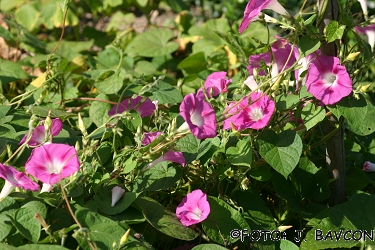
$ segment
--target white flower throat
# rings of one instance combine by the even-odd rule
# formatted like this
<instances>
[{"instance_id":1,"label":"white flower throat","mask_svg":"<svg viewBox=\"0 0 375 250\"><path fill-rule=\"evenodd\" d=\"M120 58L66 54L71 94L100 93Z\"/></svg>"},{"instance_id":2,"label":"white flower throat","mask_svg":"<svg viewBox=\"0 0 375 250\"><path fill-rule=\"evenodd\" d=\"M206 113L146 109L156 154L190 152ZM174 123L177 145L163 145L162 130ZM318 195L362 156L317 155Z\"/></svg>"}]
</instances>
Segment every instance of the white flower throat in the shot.
<instances>
[{"instance_id":1,"label":"white flower throat","mask_svg":"<svg viewBox=\"0 0 375 250\"><path fill-rule=\"evenodd\" d=\"M325 84L331 86L335 85L337 82L337 77L336 75L331 73L328 73L324 75L323 78Z\"/></svg>"},{"instance_id":2,"label":"white flower throat","mask_svg":"<svg viewBox=\"0 0 375 250\"><path fill-rule=\"evenodd\" d=\"M253 108L250 112L249 117L250 115L251 120L256 122L256 121L260 120L264 116L263 112L261 108Z\"/></svg>"}]
</instances>

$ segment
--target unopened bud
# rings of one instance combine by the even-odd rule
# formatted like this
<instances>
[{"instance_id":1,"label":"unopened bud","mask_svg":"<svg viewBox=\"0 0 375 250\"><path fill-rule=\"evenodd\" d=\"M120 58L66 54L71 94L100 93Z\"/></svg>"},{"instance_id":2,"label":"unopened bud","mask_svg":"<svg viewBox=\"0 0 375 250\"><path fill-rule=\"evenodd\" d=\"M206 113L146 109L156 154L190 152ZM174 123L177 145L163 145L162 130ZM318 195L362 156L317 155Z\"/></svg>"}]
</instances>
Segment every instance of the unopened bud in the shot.
<instances>
[{"instance_id":1,"label":"unopened bud","mask_svg":"<svg viewBox=\"0 0 375 250\"><path fill-rule=\"evenodd\" d=\"M360 87L362 88L360 90L363 92L367 92L369 88L371 85L372 84L368 84Z\"/></svg>"},{"instance_id":2,"label":"unopened bud","mask_svg":"<svg viewBox=\"0 0 375 250\"><path fill-rule=\"evenodd\" d=\"M126 243L130 234L130 227L121 238L120 241L120 247L124 246Z\"/></svg>"},{"instance_id":3,"label":"unopened bud","mask_svg":"<svg viewBox=\"0 0 375 250\"><path fill-rule=\"evenodd\" d=\"M279 226L278 229L280 232L284 232L286 230L290 228L292 228L292 226L288 225L290 226Z\"/></svg>"},{"instance_id":4,"label":"unopened bud","mask_svg":"<svg viewBox=\"0 0 375 250\"><path fill-rule=\"evenodd\" d=\"M43 229L47 232L49 232L49 224L48 226L44 218L42 216L41 217L39 213L35 213L34 218L42 225Z\"/></svg>"},{"instance_id":5,"label":"unopened bud","mask_svg":"<svg viewBox=\"0 0 375 250\"><path fill-rule=\"evenodd\" d=\"M355 53L350 53L346 58L345 60L349 61L353 61L356 60L356 59L360 53L361 52L353 52Z\"/></svg>"},{"instance_id":6,"label":"unopened bud","mask_svg":"<svg viewBox=\"0 0 375 250\"><path fill-rule=\"evenodd\" d=\"M78 127L84 136L88 135L87 134L87 133L84 122L80 113L78 113Z\"/></svg>"},{"instance_id":7,"label":"unopened bud","mask_svg":"<svg viewBox=\"0 0 375 250\"><path fill-rule=\"evenodd\" d=\"M29 127L30 132L32 130L38 125L39 121L39 117L34 114L31 116L31 118L28 125Z\"/></svg>"},{"instance_id":8,"label":"unopened bud","mask_svg":"<svg viewBox=\"0 0 375 250\"><path fill-rule=\"evenodd\" d=\"M49 113L44 122L45 135L45 137L47 141L51 133L52 119L50 117L50 113Z\"/></svg>"}]
</instances>

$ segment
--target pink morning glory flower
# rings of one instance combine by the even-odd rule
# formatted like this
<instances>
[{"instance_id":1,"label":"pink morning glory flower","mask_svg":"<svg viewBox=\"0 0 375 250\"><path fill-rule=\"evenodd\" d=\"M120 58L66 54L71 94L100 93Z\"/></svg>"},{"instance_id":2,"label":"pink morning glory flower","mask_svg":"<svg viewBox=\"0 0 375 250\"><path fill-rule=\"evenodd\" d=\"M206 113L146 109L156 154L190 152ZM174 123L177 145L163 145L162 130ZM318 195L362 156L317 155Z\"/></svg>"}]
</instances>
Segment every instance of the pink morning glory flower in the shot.
<instances>
[{"instance_id":1,"label":"pink morning glory flower","mask_svg":"<svg viewBox=\"0 0 375 250\"><path fill-rule=\"evenodd\" d=\"M40 145L48 139L49 138L46 138L44 125L40 125L40 126L35 127L32 133L32 135L28 143L29 146L36 146ZM52 124L50 129L50 133L52 136L56 136L61 132L63 125L63 124L59 118L57 118L52 120ZM23 144L26 140L28 136L28 134L26 134L20 142L19 145Z\"/></svg>"},{"instance_id":2,"label":"pink morning glory flower","mask_svg":"<svg viewBox=\"0 0 375 250\"><path fill-rule=\"evenodd\" d=\"M364 171L369 172L375 172L375 164L369 161L366 161L364 164L363 169Z\"/></svg>"},{"instance_id":3,"label":"pink morning glory flower","mask_svg":"<svg viewBox=\"0 0 375 250\"><path fill-rule=\"evenodd\" d=\"M48 185L52 185L57 183L61 180L72 175L78 171L80 167L80 164L78 158L77 153L74 147L68 145L52 143L53 144L46 144L38 148L34 148L30 156L25 165L25 169L27 173L33 176L42 182Z\"/></svg>"},{"instance_id":4,"label":"pink morning glory flower","mask_svg":"<svg viewBox=\"0 0 375 250\"><path fill-rule=\"evenodd\" d=\"M257 69L261 66L261 62L270 67L271 67L271 77L275 77L281 72L289 68L293 65L296 60L296 50L299 51L295 46L292 52L292 47L289 43L284 47L280 48L276 47L272 47L272 55L270 51L263 53L249 56L249 64L247 67L250 75L253 75L253 69ZM258 75L266 75L266 71L262 70L258 72ZM273 55L273 60L271 59Z\"/></svg>"},{"instance_id":5,"label":"pink morning glory flower","mask_svg":"<svg viewBox=\"0 0 375 250\"><path fill-rule=\"evenodd\" d=\"M262 10L266 9L270 9L282 15L289 15L288 13L282 5L276 0L250 0L247 5L244 12L244 17L239 27L239 33L241 33L248 27L251 22L258 20L258 18Z\"/></svg>"},{"instance_id":6,"label":"pink morning glory flower","mask_svg":"<svg viewBox=\"0 0 375 250\"><path fill-rule=\"evenodd\" d=\"M298 82L302 73L308 70L311 61L313 61L319 54L320 56L320 50L318 50L315 52L310 54L305 57L301 58L298 60L298 64L302 67L295 71L295 77ZM303 84L304 84L306 77L304 77L303 80ZM296 58L300 57L299 56L298 54Z\"/></svg>"},{"instance_id":7,"label":"pink morning glory flower","mask_svg":"<svg viewBox=\"0 0 375 250\"><path fill-rule=\"evenodd\" d=\"M375 43L375 24L372 24L365 27L360 27L356 26L355 29L356 32L358 33L367 35L368 41L368 42L370 45L372 50L374 49Z\"/></svg>"},{"instance_id":8,"label":"pink morning glory flower","mask_svg":"<svg viewBox=\"0 0 375 250\"><path fill-rule=\"evenodd\" d=\"M249 76L244 82L244 84L250 88L250 90L255 91L258 87L258 83L255 81L254 76Z\"/></svg>"},{"instance_id":9,"label":"pink morning glory flower","mask_svg":"<svg viewBox=\"0 0 375 250\"><path fill-rule=\"evenodd\" d=\"M112 116L116 114L120 114L126 111L133 109L143 118L147 116L149 116L154 112L156 108L154 103L147 97L146 98L143 102L141 102L143 98L139 96L135 98L128 98L123 101L119 104L114 105L110 111L108 113L109 116Z\"/></svg>"},{"instance_id":10,"label":"pink morning glory flower","mask_svg":"<svg viewBox=\"0 0 375 250\"><path fill-rule=\"evenodd\" d=\"M331 56L320 55L310 62L306 79L306 85L308 92L312 94L316 98L326 105L331 105L336 103L344 97L348 96L352 91L352 81L345 67L339 64L339 58Z\"/></svg>"},{"instance_id":11,"label":"pink morning glory flower","mask_svg":"<svg viewBox=\"0 0 375 250\"><path fill-rule=\"evenodd\" d=\"M275 109L275 102L266 95L261 92L254 92L249 96L245 98L237 105L233 101L227 108L228 112L227 117L224 121L223 128L226 129L231 129L232 125L236 130L243 130L248 128L257 129L255 130L261 129L267 126L270 119Z\"/></svg>"},{"instance_id":12,"label":"pink morning glory flower","mask_svg":"<svg viewBox=\"0 0 375 250\"><path fill-rule=\"evenodd\" d=\"M120 200L125 193L125 190L122 188L118 186L115 187L111 190L112 194L112 199L111 206L114 207L116 203Z\"/></svg>"},{"instance_id":13,"label":"pink morning glory flower","mask_svg":"<svg viewBox=\"0 0 375 250\"><path fill-rule=\"evenodd\" d=\"M0 199L7 197L15 188L15 187L19 187L25 189L25 190L38 191L39 189L39 185L31 180L25 173L21 172L20 172L12 167L4 165L0 163L0 177L4 179L5 183L0 194Z\"/></svg>"},{"instance_id":14,"label":"pink morning glory flower","mask_svg":"<svg viewBox=\"0 0 375 250\"><path fill-rule=\"evenodd\" d=\"M192 93L185 96L180 106L180 114L184 119L187 125L194 136L199 139L212 138L216 136L216 115L214 109L204 99L203 93L199 93L196 95Z\"/></svg>"},{"instance_id":15,"label":"pink morning glory flower","mask_svg":"<svg viewBox=\"0 0 375 250\"><path fill-rule=\"evenodd\" d=\"M183 152L176 152L172 150L168 150L167 152L155 160L148 164L147 169L151 168L157 164L165 161L174 162L179 164L183 166L185 166L185 159L182 153ZM146 146L147 145L149 144L163 132L148 132L150 133L145 133L143 137L142 144Z\"/></svg>"},{"instance_id":16,"label":"pink morning glory flower","mask_svg":"<svg viewBox=\"0 0 375 250\"><path fill-rule=\"evenodd\" d=\"M226 75L227 73L223 71L219 72L215 72L209 75L206 80L204 84L204 86L206 90L207 95L209 98L214 97L218 95L222 92L228 92L228 85L233 81L230 79L226 79ZM211 95L212 92L212 97Z\"/></svg>"},{"instance_id":17,"label":"pink morning glory flower","mask_svg":"<svg viewBox=\"0 0 375 250\"><path fill-rule=\"evenodd\" d=\"M210 206L207 200L207 195L201 191L202 190L197 189L188 194L187 195L178 206L176 209L176 214L178 218L184 226L188 226L199 223L207 218L210 212Z\"/></svg>"}]
</instances>

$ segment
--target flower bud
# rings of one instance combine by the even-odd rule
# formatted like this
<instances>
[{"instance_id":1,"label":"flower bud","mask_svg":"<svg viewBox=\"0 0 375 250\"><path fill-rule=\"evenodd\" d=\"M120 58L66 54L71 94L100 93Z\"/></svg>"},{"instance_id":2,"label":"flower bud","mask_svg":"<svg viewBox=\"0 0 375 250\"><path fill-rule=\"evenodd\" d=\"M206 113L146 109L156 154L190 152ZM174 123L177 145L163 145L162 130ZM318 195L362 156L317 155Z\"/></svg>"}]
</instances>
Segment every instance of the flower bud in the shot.
<instances>
[{"instance_id":1,"label":"flower bud","mask_svg":"<svg viewBox=\"0 0 375 250\"><path fill-rule=\"evenodd\" d=\"M127 241L130 234L130 227L121 238L120 241L120 248L125 245Z\"/></svg>"},{"instance_id":2,"label":"flower bud","mask_svg":"<svg viewBox=\"0 0 375 250\"><path fill-rule=\"evenodd\" d=\"M87 133L84 122L80 113L78 113L78 127L84 136L88 135L87 134Z\"/></svg>"},{"instance_id":3,"label":"flower bud","mask_svg":"<svg viewBox=\"0 0 375 250\"><path fill-rule=\"evenodd\" d=\"M112 202L111 206L114 207L115 205L121 198L125 193L125 190L118 186L117 186L112 189Z\"/></svg>"},{"instance_id":4,"label":"flower bud","mask_svg":"<svg viewBox=\"0 0 375 250\"><path fill-rule=\"evenodd\" d=\"M361 52L353 52L355 53L350 53L346 58L345 60L350 61L352 61L356 60L358 56Z\"/></svg>"}]
</instances>

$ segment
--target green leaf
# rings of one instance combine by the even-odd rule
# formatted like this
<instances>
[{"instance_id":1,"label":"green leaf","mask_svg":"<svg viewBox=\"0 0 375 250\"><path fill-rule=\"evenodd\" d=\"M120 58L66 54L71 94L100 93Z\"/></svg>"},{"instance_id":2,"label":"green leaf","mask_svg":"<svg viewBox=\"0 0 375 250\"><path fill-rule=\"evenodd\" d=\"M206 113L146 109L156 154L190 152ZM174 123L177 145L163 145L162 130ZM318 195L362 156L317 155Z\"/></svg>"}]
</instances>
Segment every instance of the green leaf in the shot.
<instances>
[{"instance_id":1,"label":"green leaf","mask_svg":"<svg viewBox=\"0 0 375 250\"><path fill-rule=\"evenodd\" d=\"M299 40L298 48L299 47L301 51L301 55L304 57L316 51L320 48L321 44L319 40L320 39L312 39L306 35Z\"/></svg>"},{"instance_id":2,"label":"green leaf","mask_svg":"<svg viewBox=\"0 0 375 250\"><path fill-rule=\"evenodd\" d=\"M228 248L225 248L219 245L213 244L202 244L198 245L192 248L191 250L208 250L206 249L215 250L225 250Z\"/></svg>"},{"instance_id":3,"label":"green leaf","mask_svg":"<svg viewBox=\"0 0 375 250\"><path fill-rule=\"evenodd\" d=\"M3 241L8 235L11 231L13 227L12 226L10 219L4 214L0 214L0 241Z\"/></svg>"},{"instance_id":4,"label":"green leaf","mask_svg":"<svg viewBox=\"0 0 375 250\"><path fill-rule=\"evenodd\" d=\"M140 56L149 57L165 56L170 54L178 49L178 44L175 42L169 42L169 40L173 38L174 34L172 30L162 29L154 29L140 34L135 37L126 48L126 53L134 53Z\"/></svg>"},{"instance_id":5,"label":"green leaf","mask_svg":"<svg viewBox=\"0 0 375 250\"><path fill-rule=\"evenodd\" d=\"M337 21L333 20L326 26L324 32L326 36L326 39L328 43L333 42L342 38L344 31L346 27L345 25L339 25L339 23Z\"/></svg>"},{"instance_id":6,"label":"green leaf","mask_svg":"<svg viewBox=\"0 0 375 250\"><path fill-rule=\"evenodd\" d=\"M281 239L280 244L280 248L278 249L283 250L297 250L300 248L292 242L287 240Z\"/></svg>"},{"instance_id":7,"label":"green leaf","mask_svg":"<svg viewBox=\"0 0 375 250\"><path fill-rule=\"evenodd\" d=\"M120 213L130 206L137 196L136 193L128 192L126 191L123 197L116 203L114 207L111 206L112 200L112 195L111 188L106 188L102 187L99 189L99 193L98 195L94 195L94 200L99 210L105 214L110 215L114 215Z\"/></svg>"},{"instance_id":8,"label":"green leaf","mask_svg":"<svg viewBox=\"0 0 375 250\"><path fill-rule=\"evenodd\" d=\"M307 130L308 130L313 127L320 122L324 120L325 116L325 112L324 108L320 106L316 106L316 105L312 103L307 103L303 108L301 113L301 117Z\"/></svg>"},{"instance_id":9,"label":"green leaf","mask_svg":"<svg viewBox=\"0 0 375 250\"><path fill-rule=\"evenodd\" d=\"M199 53L192 54L190 55L179 63L177 66L177 68L185 71L187 75L188 74L197 74L202 71L207 69L207 65L204 52L197 52Z\"/></svg>"},{"instance_id":10,"label":"green leaf","mask_svg":"<svg viewBox=\"0 0 375 250\"><path fill-rule=\"evenodd\" d=\"M90 210L83 208L79 208L75 213L76 218L82 225L86 230L82 230L77 232L73 235L77 240L80 246L84 249L91 249L87 242L87 240L85 237L89 236L92 241L94 241L98 249L112 249L115 242L118 247L119 245L119 241L126 231L126 230L116 222L112 221L112 220L100 215L97 213ZM129 241L134 241L134 239L129 236ZM121 224L126 227L126 224Z\"/></svg>"},{"instance_id":11,"label":"green leaf","mask_svg":"<svg viewBox=\"0 0 375 250\"><path fill-rule=\"evenodd\" d=\"M241 213L234 209L230 206L224 201L214 197L209 196L208 201L210 205L210 213L207 219L202 222L203 229L209 238L214 241L220 244L224 245L227 243L223 240L225 239L232 243L236 242L239 238L235 239L231 238L231 234L230 232L234 229L246 229L250 231L250 227L246 221L242 216Z\"/></svg>"},{"instance_id":12,"label":"green leaf","mask_svg":"<svg viewBox=\"0 0 375 250\"><path fill-rule=\"evenodd\" d=\"M308 232L299 249L312 249L343 248L348 249L359 244L359 233L356 233L354 237L358 239L358 240L353 240L353 235L354 231L359 230L362 232L367 232L369 235L375 228L375 215L373 212L373 208L375 205L375 196L363 193L354 195L346 202L329 208L318 214L309 224L313 224L313 228ZM370 239L362 233L367 244L374 245L373 240ZM349 231L351 229L351 233L346 234L346 238L351 240L344 240L344 233ZM328 233L330 229L331 233L331 238Z\"/></svg>"},{"instance_id":13,"label":"green leaf","mask_svg":"<svg viewBox=\"0 0 375 250\"><path fill-rule=\"evenodd\" d=\"M12 9L16 7L22 3L26 2L28 0L3 0L1 1L0 2L0 10L4 11L2 12L7 12Z\"/></svg>"},{"instance_id":14,"label":"green leaf","mask_svg":"<svg viewBox=\"0 0 375 250\"><path fill-rule=\"evenodd\" d=\"M46 208L44 204L40 202L36 201L32 201L27 203L22 207L18 209L14 217L14 221L12 218L12 223L23 236L29 240L36 243L39 240L41 231L41 225L35 217L35 213L39 213L41 217L45 218L46 214Z\"/></svg>"},{"instance_id":15,"label":"green leaf","mask_svg":"<svg viewBox=\"0 0 375 250\"><path fill-rule=\"evenodd\" d=\"M178 13L184 10L189 10L189 6L182 0L166 0L166 2L168 5L173 11Z\"/></svg>"},{"instance_id":16,"label":"green leaf","mask_svg":"<svg viewBox=\"0 0 375 250\"><path fill-rule=\"evenodd\" d=\"M121 69L120 73L116 73L111 76L105 80L96 82L94 85L98 90L100 93L105 94L114 94L118 92L123 86L123 80L125 75L125 71Z\"/></svg>"},{"instance_id":17,"label":"green leaf","mask_svg":"<svg viewBox=\"0 0 375 250\"><path fill-rule=\"evenodd\" d=\"M276 99L276 109L279 111L283 111L291 108L295 106L300 102L301 98L297 95L293 95L287 94L289 95L279 95Z\"/></svg>"},{"instance_id":18,"label":"green leaf","mask_svg":"<svg viewBox=\"0 0 375 250\"><path fill-rule=\"evenodd\" d=\"M176 182L182 178L182 172L180 168L172 167L165 167L159 164L154 167L150 169L141 176L137 178L134 184L133 189L134 192L139 193L145 191L150 191L165 190L175 185Z\"/></svg>"},{"instance_id":19,"label":"green leaf","mask_svg":"<svg viewBox=\"0 0 375 250\"><path fill-rule=\"evenodd\" d=\"M154 200L150 198L146 197L138 197L135 201L136 205L141 209L148 222L156 229L161 232L176 239L185 240L189 241L195 239L198 235L198 233L188 227L183 226L174 213L164 207Z\"/></svg>"},{"instance_id":20,"label":"green leaf","mask_svg":"<svg viewBox=\"0 0 375 250\"><path fill-rule=\"evenodd\" d=\"M177 147L180 151L188 153L193 153L193 154L198 152L198 150L200 142L196 137L191 134L188 134L188 135L180 139L177 143Z\"/></svg>"},{"instance_id":21,"label":"green leaf","mask_svg":"<svg viewBox=\"0 0 375 250\"><path fill-rule=\"evenodd\" d=\"M28 3L30 4L25 4L23 5L15 11L15 18L17 21L19 23L30 31L34 29L36 24L37 24L39 16L40 16L40 12L35 8L34 4L32 4Z\"/></svg>"},{"instance_id":22,"label":"green leaf","mask_svg":"<svg viewBox=\"0 0 375 250\"><path fill-rule=\"evenodd\" d=\"M110 104L106 103L107 102L93 101L90 107L89 114L91 119L95 124L98 128L99 127L105 123L108 119L109 118L108 113L108 112L111 108ZM96 99L105 100L109 100L108 96L104 94L99 94L96 98Z\"/></svg>"},{"instance_id":23,"label":"green leaf","mask_svg":"<svg viewBox=\"0 0 375 250\"><path fill-rule=\"evenodd\" d=\"M242 64L247 64L248 58L248 57L234 37L234 35L229 33L226 33L218 31L213 31L218 35L219 35L222 39L228 43L232 52L238 56L239 60Z\"/></svg>"},{"instance_id":24,"label":"green leaf","mask_svg":"<svg viewBox=\"0 0 375 250\"><path fill-rule=\"evenodd\" d=\"M359 99L357 99L351 95L342 99L340 102L336 104L337 109L341 115L345 117L349 129L353 132L357 134L362 136L372 134L375 130L375 119L373 119L375 112L375 106L361 94L359 94Z\"/></svg>"},{"instance_id":25,"label":"green leaf","mask_svg":"<svg viewBox=\"0 0 375 250\"><path fill-rule=\"evenodd\" d=\"M239 142L238 140L236 147L229 147L226 152L227 157L229 162L234 165L241 166L246 166L250 167L251 166L252 158L252 149L248 140L240 140Z\"/></svg>"},{"instance_id":26,"label":"green leaf","mask_svg":"<svg viewBox=\"0 0 375 250\"><path fill-rule=\"evenodd\" d=\"M11 125L7 124L4 124L0 125L0 137L4 138L13 139L17 140L18 138L16 131Z\"/></svg>"},{"instance_id":27,"label":"green leaf","mask_svg":"<svg viewBox=\"0 0 375 250\"><path fill-rule=\"evenodd\" d=\"M258 135L257 143L260 155L278 172L282 174L286 179L296 166L300 158L302 151L302 141L298 134L294 131L288 130L283 132L278 135L274 132L270 130L265 130Z\"/></svg>"},{"instance_id":28,"label":"green leaf","mask_svg":"<svg viewBox=\"0 0 375 250\"><path fill-rule=\"evenodd\" d=\"M127 116L128 117L122 119L122 121L127 128L131 131L135 133L136 132L138 127L142 126L142 119L140 115L135 110L134 110L127 111L131 114Z\"/></svg>"},{"instance_id":29,"label":"green leaf","mask_svg":"<svg viewBox=\"0 0 375 250\"><path fill-rule=\"evenodd\" d=\"M2 84L6 84L10 82L16 81L22 79L28 78L30 76L25 72L24 72L21 66L17 63L0 59L0 81Z\"/></svg>"},{"instance_id":30,"label":"green leaf","mask_svg":"<svg viewBox=\"0 0 375 250\"><path fill-rule=\"evenodd\" d=\"M58 118L62 120L64 120L70 117L74 117L78 115L77 114L71 113L56 109L54 109L44 106L34 106L32 109L33 114L34 114L41 117L47 117L50 111L51 111L51 118ZM27 107L23 107L27 110L29 108Z\"/></svg>"},{"instance_id":31,"label":"green leaf","mask_svg":"<svg viewBox=\"0 0 375 250\"><path fill-rule=\"evenodd\" d=\"M152 91L153 95L149 98L153 101L158 101L158 104L160 104L181 103L183 99L182 94L173 86L165 82L159 81L157 85L153 87L151 91Z\"/></svg>"},{"instance_id":32,"label":"green leaf","mask_svg":"<svg viewBox=\"0 0 375 250\"><path fill-rule=\"evenodd\" d=\"M16 249L27 250L66 250L69 249L58 245L40 244L25 244L27 245L20 246Z\"/></svg>"},{"instance_id":33,"label":"green leaf","mask_svg":"<svg viewBox=\"0 0 375 250\"><path fill-rule=\"evenodd\" d=\"M62 40L60 44L55 51L54 54L59 55L71 61L76 57L80 55L80 53L78 52L87 51L94 45L94 40L79 42L68 41ZM50 51L56 46L58 42L52 42L47 44L47 50Z\"/></svg>"},{"instance_id":34,"label":"green leaf","mask_svg":"<svg viewBox=\"0 0 375 250\"><path fill-rule=\"evenodd\" d=\"M7 106L4 105L0 106L0 119L6 116L6 115L11 108L11 106Z\"/></svg>"}]
</instances>

